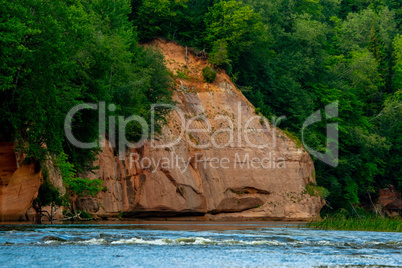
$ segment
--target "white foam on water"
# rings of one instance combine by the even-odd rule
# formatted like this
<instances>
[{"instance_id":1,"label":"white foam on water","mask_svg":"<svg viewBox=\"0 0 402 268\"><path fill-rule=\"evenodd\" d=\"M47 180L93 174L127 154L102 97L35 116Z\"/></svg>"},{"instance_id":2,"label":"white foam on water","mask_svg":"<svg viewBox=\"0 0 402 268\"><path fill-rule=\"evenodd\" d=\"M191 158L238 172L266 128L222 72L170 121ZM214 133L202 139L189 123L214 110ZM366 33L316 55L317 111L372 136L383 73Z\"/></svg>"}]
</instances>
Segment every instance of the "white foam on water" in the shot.
<instances>
[{"instance_id":1,"label":"white foam on water","mask_svg":"<svg viewBox=\"0 0 402 268\"><path fill-rule=\"evenodd\" d=\"M60 241L54 240L47 240L49 241L45 241L44 244L55 244L60 243Z\"/></svg>"},{"instance_id":2,"label":"white foam on water","mask_svg":"<svg viewBox=\"0 0 402 268\"><path fill-rule=\"evenodd\" d=\"M201 237L185 237L174 239L169 239L165 238L163 239L147 240L140 238L133 237L135 238L123 239L116 241L112 241L111 244L137 244L160 245L265 245L263 244L270 245L278 245L276 246L284 245L287 243L274 240L245 241L241 240L235 240L231 239L227 240L215 240L207 238Z\"/></svg>"},{"instance_id":3,"label":"white foam on water","mask_svg":"<svg viewBox=\"0 0 402 268\"><path fill-rule=\"evenodd\" d=\"M139 244L160 245L177 245L184 244L182 245L189 244L207 244L214 243L214 241L213 240L200 237L187 237L175 239L167 239L167 238L151 240L147 240L140 238L134 238L136 237L129 239L123 239L116 241L112 241L111 244Z\"/></svg>"},{"instance_id":4,"label":"white foam on water","mask_svg":"<svg viewBox=\"0 0 402 268\"><path fill-rule=\"evenodd\" d=\"M96 239L94 238L92 239L82 241L78 241L75 243L80 244L98 245L107 243L108 242L104 239Z\"/></svg>"},{"instance_id":5,"label":"white foam on water","mask_svg":"<svg viewBox=\"0 0 402 268\"><path fill-rule=\"evenodd\" d=\"M335 246L340 243L335 243L330 241L322 240L317 242L315 242L319 245L331 246Z\"/></svg>"},{"instance_id":6,"label":"white foam on water","mask_svg":"<svg viewBox=\"0 0 402 268\"><path fill-rule=\"evenodd\" d=\"M245 244L256 245L273 245L277 246L286 245L288 244L286 242L282 242L274 240L265 240L261 241L257 241L245 242Z\"/></svg>"},{"instance_id":7,"label":"white foam on water","mask_svg":"<svg viewBox=\"0 0 402 268\"><path fill-rule=\"evenodd\" d=\"M159 246L174 245L220 245L226 246L234 245L232 246L240 245L261 246L265 245L270 246L285 246L289 245L300 246L337 246L344 245L344 243L331 241L327 240L311 241L308 240L287 242L275 240L253 240L249 241L245 240L227 239L224 240L201 237L190 237L170 238L146 239L139 237L134 237L126 239L122 239L114 241L109 241L102 238L93 238L88 240L78 241L69 241L61 242L56 240L52 240L41 242L44 244L84 244L91 245L112 244L117 245L122 244L155 245ZM361 246L365 245L368 246L382 246L393 248L402 248L402 242L398 241L379 242L377 241L366 241ZM352 246L351 244L357 245L353 243L346 245L348 246Z\"/></svg>"},{"instance_id":8,"label":"white foam on water","mask_svg":"<svg viewBox=\"0 0 402 268\"><path fill-rule=\"evenodd\" d=\"M162 239L150 240L145 240L141 238L134 238L136 237L129 239L123 239L116 241L112 241L111 244L141 244L160 245L165 245L169 244L171 240L166 238Z\"/></svg>"}]
</instances>

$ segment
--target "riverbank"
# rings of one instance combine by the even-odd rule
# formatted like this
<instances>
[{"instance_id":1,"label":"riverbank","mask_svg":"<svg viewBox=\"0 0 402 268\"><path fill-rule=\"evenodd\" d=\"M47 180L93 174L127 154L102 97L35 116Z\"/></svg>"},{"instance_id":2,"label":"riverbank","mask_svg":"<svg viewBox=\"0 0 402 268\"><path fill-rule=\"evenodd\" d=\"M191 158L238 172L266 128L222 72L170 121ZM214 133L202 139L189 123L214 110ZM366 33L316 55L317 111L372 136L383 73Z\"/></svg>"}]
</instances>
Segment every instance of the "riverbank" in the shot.
<instances>
[{"instance_id":1,"label":"riverbank","mask_svg":"<svg viewBox=\"0 0 402 268\"><path fill-rule=\"evenodd\" d=\"M8 226L21 226L22 229L25 226L35 226L39 228L61 228L71 226L92 226L102 228L110 228L107 226L113 226L113 228L129 228L154 229L177 230L237 230L267 228L296 228L305 226L307 222L285 222L277 221L273 222L257 221L194 221L172 220L168 221L158 220L136 220L112 221L56 221L52 224L49 222L44 222L41 224L36 224L32 222L0 222L0 228L4 228Z\"/></svg>"},{"instance_id":2,"label":"riverbank","mask_svg":"<svg viewBox=\"0 0 402 268\"><path fill-rule=\"evenodd\" d=\"M323 230L336 230L359 231L370 231L393 232L402 232L402 218L391 218L368 216L357 217L351 218L347 218L337 215L333 215L331 216L327 216L321 221L317 221L308 223L305 227Z\"/></svg>"}]
</instances>

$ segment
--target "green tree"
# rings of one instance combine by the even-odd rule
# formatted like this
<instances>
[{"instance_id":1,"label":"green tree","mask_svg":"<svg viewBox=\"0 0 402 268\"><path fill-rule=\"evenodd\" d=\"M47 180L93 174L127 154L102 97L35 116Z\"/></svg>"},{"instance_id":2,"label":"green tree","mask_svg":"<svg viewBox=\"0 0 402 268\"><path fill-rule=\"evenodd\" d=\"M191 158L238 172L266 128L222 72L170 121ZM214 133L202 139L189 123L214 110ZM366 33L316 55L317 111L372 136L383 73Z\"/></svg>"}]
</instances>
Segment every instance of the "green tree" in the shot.
<instances>
[{"instance_id":1,"label":"green tree","mask_svg":"<svg viewBox=\"0 0 402 268\"><path fill-rule=\"evenodd\" d=\"M100 148L80 149L69 144L64 135L64 120L68 111L77 104L87 102L96 103L103 101L116 104L119 112L125 116L135 114L143 115L149 121L149 109L152 103L165 102L170 100L169 79L167 70L163 63L163 58L158 52L140 47L137 42L137 36L128 18L131 9L126 0L107 1L103 0L90 1L82 0L65 1L19 0L11 2L2 0L1 4L0 37L0 48L2 59L0 77L1 84L0 97L0 106L4 115L0 120L2 126L0 138L12 141L17 140L20 145L18 149L25 153L27 159L35 159L42 164L53 162L61 171L66 188L78 193L91 193L100 187L99 182L80 178L80 174L94 168L92 164ZM72 132L81 141L95 141L99 138L98 127L98 111L84 110L74 116ZM135 139L138 130L133 128L129 136ZM163 112L159 112L158 117L163 118ZM47 200L45 195L37 200ZM50 189L46 183L43 188ZM130 98L121 98L124 94Z\"/></svg>"},{"instance_id":2,"label":"green tree","mask_svg":"<svg viewBox=\"0 0 402 268\"><path fill-rule=\"evenodd\" d=\"M236 1L221 1L216 3L209 10L205 17L206 32L205 33L205 43L211 47L215 44L227 44L228 53L229 59L236 63L241 54L251 49L255 46L265 44L268 40L267 27L263 25L260 15L254 12L253 9L248 6Z\"/></svg>"}]
</instances>

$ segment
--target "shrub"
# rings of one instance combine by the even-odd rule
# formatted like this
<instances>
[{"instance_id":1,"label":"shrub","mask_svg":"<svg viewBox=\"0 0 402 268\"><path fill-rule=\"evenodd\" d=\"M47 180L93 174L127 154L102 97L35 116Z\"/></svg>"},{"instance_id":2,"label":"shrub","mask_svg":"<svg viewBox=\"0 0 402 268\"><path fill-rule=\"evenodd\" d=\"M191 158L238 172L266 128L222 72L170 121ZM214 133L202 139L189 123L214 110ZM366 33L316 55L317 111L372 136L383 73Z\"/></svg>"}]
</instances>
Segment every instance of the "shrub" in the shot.
<instances>
[{"instance_id":1,"label":"shrub","mask_svg":"<svg viewBox=\"0 0 402 268\"><path fill-rule=\"evenodd\" d=\"M228 43L224 40L219 40L215 42L214 41L212 53L210 53L209 58L209 62L214 65L212 66L219 67L226 67L230 65L230 61L228 57L227 44Z\"/></svg>"},{"instance_id":2,"label":"shrub","mask_svg":"<svg viewBox=\"0 0 402 268\"><path fill-rule=\"evenodd\" d=\"M92 219L92 215L89 213L85 211L81 211L80 213L80 217L83 219Z\"/></svg>"},{"instance_id":3,"label":"shrub","mask_svg":"<svg viewBox=\"0 0 402 268\"><path fill-rule=\"evenodd\" d=\"M92 196L96 196L99 192L103 190L102 184L103 182L102 180L98 179L91 180L86 178L82 178L76 177L78 178L68 178L65 182L65 186L71 195L75 194L81 196L89 195Z\"/></svg>"},{"instance_id":4,"label":"shrub","mask_svg":"<svg viewBox=\"0 0 402 268\"><path fill-rule=\"evenodd\" d=\"M311 196L321 197L324 198L328 197L330 193L326 188L314 185L309 183L310 184L307 184L305 188L305 192L309 194Z\"/></svg>"},{"instance_id":5,"label":"shrub","mask_svg":"<svg viewBox=\"0 0 402 268\"><path fill-rule=\"evenodd\" d=\"M203 76L205 81L208 83L213 83L215 81L217 73L213 68L206 66L208 67L203 68L202 71Z\"/></svg>"}]
</instances>

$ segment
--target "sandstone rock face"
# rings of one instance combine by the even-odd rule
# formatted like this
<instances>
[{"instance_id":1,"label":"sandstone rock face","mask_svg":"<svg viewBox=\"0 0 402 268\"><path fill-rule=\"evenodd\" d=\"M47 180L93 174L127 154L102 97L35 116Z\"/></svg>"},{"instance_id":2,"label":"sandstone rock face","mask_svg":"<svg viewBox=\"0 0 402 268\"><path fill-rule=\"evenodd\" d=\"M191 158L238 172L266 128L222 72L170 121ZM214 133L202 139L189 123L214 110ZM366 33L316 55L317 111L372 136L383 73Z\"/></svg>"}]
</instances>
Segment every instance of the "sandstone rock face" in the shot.
<instances>
[{"instance_id":1,"label":"sandstone rock face","mask_svg":"<svg viewBox=\"0 0 402 268\"><path fill-rule=\"evenodd\" d=\"M25 214L30 206L32 205L32 201L36 198L39 188L42 182L41 172L35 168L34 164L25 164L17 168L17 158L14 152L14 144L12 143L1 142L0 145L0 221L4 221L21 220L25 219Z\"/></svg>"},{"instance_id":2,"label":"sandstone rock face","mask_svg":"<svg viewBox=\"0 0 402 268\"><path fill-rule=\"evenodd\" d=\"M38 215L32 206L33 200L37 197L39 188L43 181L42 173L39 167L34 164L23 164L25 156L14 152L15 146L14 142L0 142L0 221L8 221L29 220L34 221ZM60 189L62 195L66 192L60 174L54 170L50 170L49 177L53 185ZM63 218L63 207L55 207L53 210L53 215L54 219L59 219ZM42 208L43 211L47 211L49 216L51 213L51 206L47 206ZM47 216L42 219L48 220Z\"/></svg>"},{"instance_id":3,"label":"sandstone rock face","mask_svg":"<svg viewBox=\"0 0 402 268\"><path fill-rule=\"evenodd\" d=\"M402 199L400 193L397 192L393 185L389 185L388 187L379 191L379 196L380 194L378 201L383 207L383 208L387 210L402 211Z\"/></svg>"},{"instance_id":4,"label":"sandstone rock face","mask_svg":"<svg viewBox=\"0 0 402 268\"><path fill-rule=\"evenodd\" d=\"M202 82L201 69L206 66L206 62L190 54L186 61L184 48L175 44L162 41L154 41L151 45L160 48L165 57L168 68L175 73L187 73L186 79L177 78L173 99L180 111L173 111L169 114L168 123L154 141L147 141L140 149L130 149L125 152L124 160L120 160L116 150L107 145L100 154L96 164L100 168L94 173L85 174L90 178L101 178L107 191L102 192L95 198L82 198L75 201L76 209L86 210L100 216L123 215L128 217L171 216L202 216L214 220L267 219L290 220L307 220L317 217L324 203L323 198L311 196L305 192L305 186L309 183L315 183L313 162L308 153L298 146L281 131L268 122L257 117L255 109L234 85L223 71L218 72L216 80L212 85ZM180 138L179 142L167 145Z\"/></svg>"}]
</instances>

